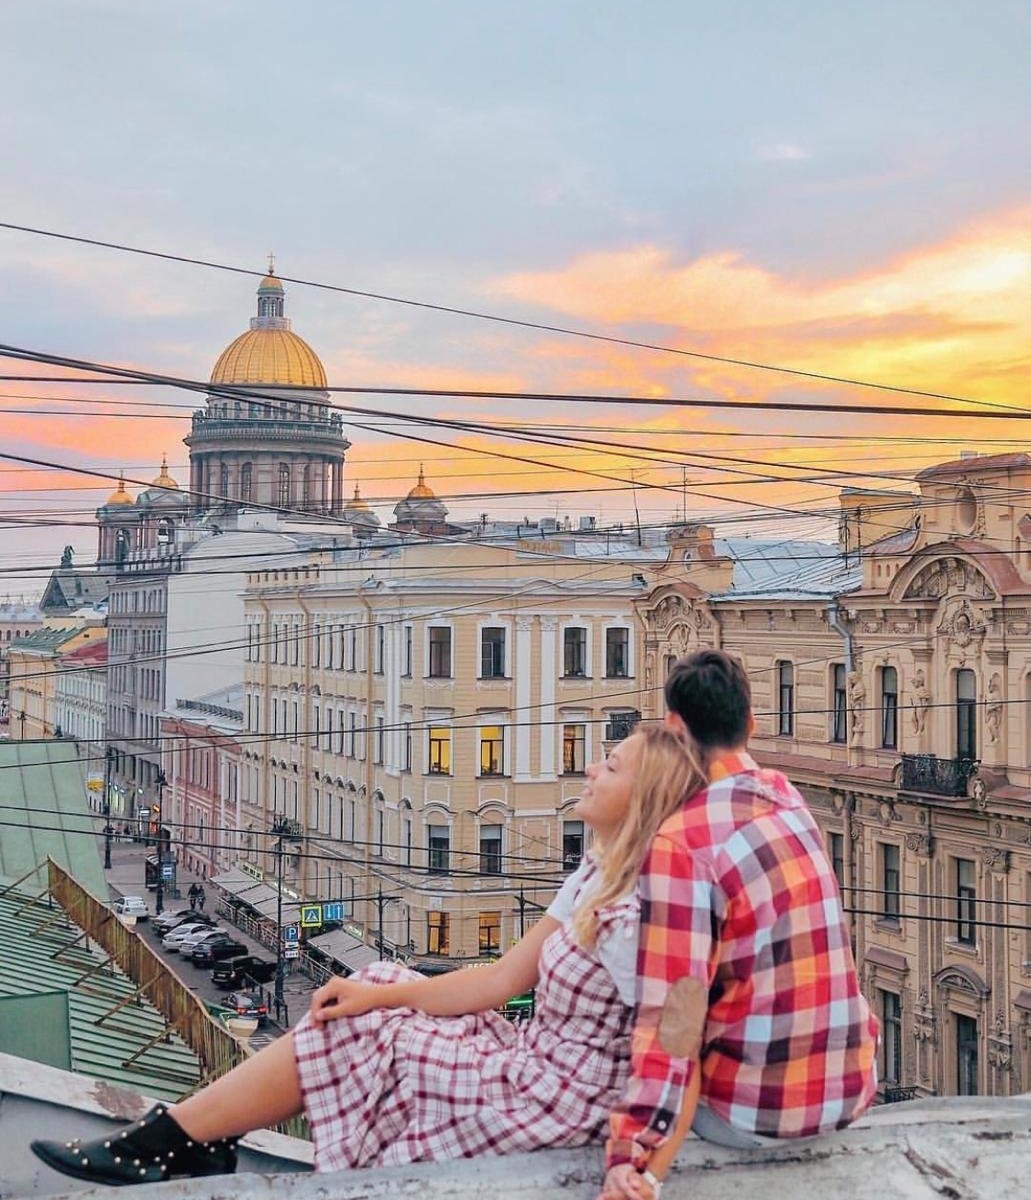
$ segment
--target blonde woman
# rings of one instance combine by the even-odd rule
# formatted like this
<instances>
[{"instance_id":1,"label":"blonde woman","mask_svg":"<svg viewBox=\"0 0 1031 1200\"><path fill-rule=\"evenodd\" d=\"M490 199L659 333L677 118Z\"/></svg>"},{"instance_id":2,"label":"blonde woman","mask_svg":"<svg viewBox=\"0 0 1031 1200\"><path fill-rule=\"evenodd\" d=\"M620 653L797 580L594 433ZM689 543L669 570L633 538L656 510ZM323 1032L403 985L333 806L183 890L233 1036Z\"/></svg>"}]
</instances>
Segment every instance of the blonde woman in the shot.
<instances>
[{"instance_id":1,"label":"blonde woman","mask_svg":"<svg viewBox=\"0 0 1031 1200\"><path fill-rule=\"evenodd\" d=\"M430 979L395 964L380 963L346 979L334 979L315 993L310 1011L294 1030L202 1091L171 1108L159 1106L127 1131L89 1143L34 1142L37 1156L64 1173L106 1184L160 1181L171 1177L223 1173L235 1169L235 1137L305 1111L311 1124L317 1171L576 1146L603 1141L609 1111L626 1085L633 1014L639 905L634 884L656 829L703 780L697 762L679 735L658 725L637 731L589 769L577 813L595 832L595 849L564 885L539 923L497 962L471 971L460 970ZM493 1010L530 987L537 987L535 1017L522 1027L510 1023Z\"/></svg>"}]
</instances>

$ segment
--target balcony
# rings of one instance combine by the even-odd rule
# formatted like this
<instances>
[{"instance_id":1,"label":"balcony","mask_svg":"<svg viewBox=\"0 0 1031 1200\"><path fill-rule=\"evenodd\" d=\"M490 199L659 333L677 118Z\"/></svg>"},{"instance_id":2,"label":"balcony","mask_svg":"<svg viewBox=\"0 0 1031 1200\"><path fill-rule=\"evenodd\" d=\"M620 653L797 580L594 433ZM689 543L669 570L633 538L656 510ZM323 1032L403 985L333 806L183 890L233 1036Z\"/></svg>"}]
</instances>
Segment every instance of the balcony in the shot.
<instances>
[{"instance_id":1,"label":"balcony","mask_svg":"<svg viewBox=\"0 0 1031 1200\"><path fill-rule=\"evenodd\" d=\"M636 710L610 714L605 730L605 742L611 742L622 741L631 734L641 718L640 712Z\"/></svg>"},{"instance_id":2,"label":"balcony","mask_svg":"<svg viewBox=\"0 0 1031 1200\"><path fill-rule=\"evenodd\" d=\"M900 790L950 797L966 797L969 778L978 765L978 760L965 758L947 759L930 754L914 755L902 754Z\"/></svg>"}]
</instances>

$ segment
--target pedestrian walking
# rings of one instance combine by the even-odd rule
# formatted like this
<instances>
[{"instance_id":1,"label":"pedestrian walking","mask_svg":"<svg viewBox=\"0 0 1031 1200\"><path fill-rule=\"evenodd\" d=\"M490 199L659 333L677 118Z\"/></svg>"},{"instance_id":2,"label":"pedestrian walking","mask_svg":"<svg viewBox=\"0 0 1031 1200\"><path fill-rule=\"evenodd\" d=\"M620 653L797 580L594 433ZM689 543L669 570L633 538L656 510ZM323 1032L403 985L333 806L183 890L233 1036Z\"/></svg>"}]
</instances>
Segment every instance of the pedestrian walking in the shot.
<instances>
[{"instance_id":1,"label":"pedestrian walking","mask_svg":"<svg viewBox=\"0 0 1031 1200\"><path fill-rule=\"evenodd\" d=\"M191 910L196 910L198 903L200 893L200 889L196 883L192 883L187 893Z\"/></svg>"},{"instance_id":2,"label":"pedestrian walking","mask_svg":"<svg viewBox=\"0 0 1031 1200\"><path fill-rule=\"evenodd\" d=\"M205 906L206 898L205 892L202 886L197 885L197 906L199 910L203 912Z\"/></svg>"}]
</instances>

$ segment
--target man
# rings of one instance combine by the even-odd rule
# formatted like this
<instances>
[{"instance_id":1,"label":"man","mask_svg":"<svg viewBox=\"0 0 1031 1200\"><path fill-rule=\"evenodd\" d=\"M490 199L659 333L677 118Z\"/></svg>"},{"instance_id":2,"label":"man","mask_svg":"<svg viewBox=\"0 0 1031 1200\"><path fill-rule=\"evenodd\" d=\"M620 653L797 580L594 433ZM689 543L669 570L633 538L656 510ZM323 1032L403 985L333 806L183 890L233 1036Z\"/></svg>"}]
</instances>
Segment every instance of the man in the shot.
<instances>
[{"instance_id":1,"label":"man","mask_svg":"<svg viewBox=\"0 0 1031 1200\"><path fill-rule=\"evenodd\" d=\"M198 886L195 881L190 887L187 894L190 907L191 910L196 910L198 900L199 890Z\"/></svg>"},{"instance_id":2,"label":"man","mask_svg":"<svg viewBox=\"0 0 1031 1200\"><path fill-rule=\"evenodd\" d=\"M638 1015L633 1037L631 1077L623 1100L611 1116L604 1197L654 1198L676 1150L689 1129L707 1140L737 1148L759 1147L781 1138L806 1138L846 1126L870 1106L876 1089L875 1056L878 1028L860 991L835 879L817 827L799 792L778 772L760 769L745 750L754 726L749 682L740 663L722 652L707 649L678 662L666 682L667 724L691 737L702 754L710 782L661 827L641 873L642 913L637 985Z\"/></svg>"}]
</instances>

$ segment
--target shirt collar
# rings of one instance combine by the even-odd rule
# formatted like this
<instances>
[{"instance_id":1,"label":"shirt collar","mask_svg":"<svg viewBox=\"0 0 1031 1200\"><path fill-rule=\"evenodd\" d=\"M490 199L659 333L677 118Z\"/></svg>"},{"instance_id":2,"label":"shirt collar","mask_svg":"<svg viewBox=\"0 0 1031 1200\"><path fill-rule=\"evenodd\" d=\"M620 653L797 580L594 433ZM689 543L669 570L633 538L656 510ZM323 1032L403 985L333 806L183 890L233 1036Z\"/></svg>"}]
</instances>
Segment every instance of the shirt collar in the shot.
<instances>
[{"instance_id":1,"label":"shirt collar","mask_svg":"<svg viewBox=\"0 0 1031 1200\"><path fill-rule=\"evenodd\" d=\"M758 772L758 765L748 752L743 750L735 750L726 752L713 758L708 765L708 777L710 783L738 774Z\"/></svg>"}]
</instances>

